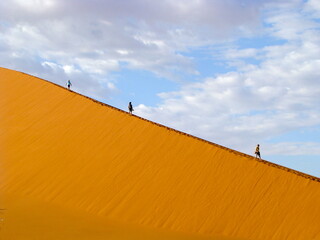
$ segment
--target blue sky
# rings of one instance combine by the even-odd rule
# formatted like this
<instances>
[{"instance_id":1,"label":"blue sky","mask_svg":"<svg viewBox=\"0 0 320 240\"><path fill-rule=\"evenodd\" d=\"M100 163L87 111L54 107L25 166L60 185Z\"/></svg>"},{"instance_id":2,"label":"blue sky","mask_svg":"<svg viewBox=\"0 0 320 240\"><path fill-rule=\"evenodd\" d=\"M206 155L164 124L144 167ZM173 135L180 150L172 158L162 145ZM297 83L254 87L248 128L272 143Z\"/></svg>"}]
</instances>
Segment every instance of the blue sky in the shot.
<instances>
[{"instance_id":1,"label":"blue sky","mask_svg":"<svg viewBox=\"0 0 320 240\"><path fill-rule=\"evenodd\" d=\"M261 153L264 159L320 177L320 1L316 0L177 0L173 1L133 0L68 0L2 0L0 4L0 66L25 72L65 86L68 79L72 81L74 90L126 111L128 102L132 101L137 115L245 153L252 154L257 143L261 144Z\"/></svg>"}]
</instances>

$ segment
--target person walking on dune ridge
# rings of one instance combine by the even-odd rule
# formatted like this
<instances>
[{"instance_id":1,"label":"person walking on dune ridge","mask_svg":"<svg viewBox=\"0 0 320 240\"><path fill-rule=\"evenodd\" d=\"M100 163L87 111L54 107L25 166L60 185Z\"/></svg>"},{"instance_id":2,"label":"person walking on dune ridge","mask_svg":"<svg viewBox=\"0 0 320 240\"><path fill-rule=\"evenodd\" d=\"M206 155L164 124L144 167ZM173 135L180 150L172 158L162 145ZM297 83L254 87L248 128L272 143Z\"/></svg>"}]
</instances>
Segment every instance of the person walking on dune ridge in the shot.
<instances>
[{"instance_id":1,"label":"person walking on dune ridge","mask_svg":"<svg viewBox=\"0 0 320 240\"><path fill-rule=\"evenodd\" d=\"M67 84L67 86L70 91L70 88L72 85L70 80L68 80L66 86Z\"/></svg>"},{"instance_id":2,"label":"person walking on dune ridge","mask_svg":"<svg viewBox=\"0 0 320 240\"><path fill-rule=\"evenodd\" d=\"M128 107L129 112L131 115L134 110L131 102L129 102Z\"/></svg>"},{"instance_id":3,"label":"person walking on dune ridge","mask_svg":"<svg viewBox=\"0 0 320 240\"><path fill-rule=\"evenodd\" d=\"M260 147L258 143L255 150L255 155L257 159L259 157L261 159L260 151Z\"/></svg>"}]
</instances>

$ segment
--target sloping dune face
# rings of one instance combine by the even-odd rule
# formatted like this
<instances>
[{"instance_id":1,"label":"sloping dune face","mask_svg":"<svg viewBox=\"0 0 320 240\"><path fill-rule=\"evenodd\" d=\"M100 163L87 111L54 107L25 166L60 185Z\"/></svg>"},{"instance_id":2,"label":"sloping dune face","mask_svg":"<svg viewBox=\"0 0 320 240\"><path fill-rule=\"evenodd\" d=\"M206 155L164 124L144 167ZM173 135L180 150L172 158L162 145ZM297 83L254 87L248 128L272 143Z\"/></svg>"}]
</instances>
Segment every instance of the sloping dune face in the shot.
<instances>
[{"instance_id":1,"label":"sloping dune face","mask_svg":"<svg viewBox=\"0 0 320 240\"><path fill-rule=\"evenodd\" d=\"M0 235L5 239L169 239L154 233L144 238L131 229L122 227L128 225L154 232L181 234L181 239L192 239L208 238L213 239L320 239L320 183L319 179L254 158L153 123L100 103L38 78L7 69L0 69L0 198L0 212L1 224ZM111 229L110 221L118 225ZM123 230L127 230L133 234L124 234Z\"/></svg>"}]
</instances>

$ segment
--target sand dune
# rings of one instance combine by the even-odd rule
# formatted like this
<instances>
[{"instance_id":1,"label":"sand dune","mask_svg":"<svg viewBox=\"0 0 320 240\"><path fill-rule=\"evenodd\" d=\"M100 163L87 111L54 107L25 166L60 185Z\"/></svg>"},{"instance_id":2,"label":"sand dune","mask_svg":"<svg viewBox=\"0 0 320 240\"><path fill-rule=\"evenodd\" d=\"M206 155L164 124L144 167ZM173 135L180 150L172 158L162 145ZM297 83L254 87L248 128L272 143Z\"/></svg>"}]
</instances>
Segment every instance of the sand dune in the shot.
<instances>
[{"instance_id":1,"label":"sand dune","mask_svg":"<svg viewBox=\"0 0 320 240\"><path fill-rule=\"evenodd\" d=\"M0 208L5 209L0 211L0 239L91 239L277 239L292 239L297 240L320 239L320 179L249 156L128 114L120 110L93 100L41 79L15 71L0 68L0 174Z\"/></svg>"}]
</instances>

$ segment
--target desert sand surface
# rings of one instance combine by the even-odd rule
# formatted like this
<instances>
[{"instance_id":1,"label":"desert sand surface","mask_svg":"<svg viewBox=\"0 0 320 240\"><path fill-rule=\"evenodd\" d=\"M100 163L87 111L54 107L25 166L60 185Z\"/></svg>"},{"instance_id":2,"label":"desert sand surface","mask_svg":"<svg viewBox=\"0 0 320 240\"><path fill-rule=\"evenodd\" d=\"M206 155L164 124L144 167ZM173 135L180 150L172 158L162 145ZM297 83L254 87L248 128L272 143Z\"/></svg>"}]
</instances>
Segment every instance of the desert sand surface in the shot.
<instances>
[{"instance_id":1,"label":"desert sand surface","mask_svg":"<svg viewBox=\"0 0 320 240\"><path fill-rule=\"evenodd\" d=\"M320 179L220 146L129 114L111 106L106 105L44 80L16 71L0 68L0 240L57 239L61 240L130 239L179 239L183 240L218 239L286 239L303 240L320 239Z\"/></svg>"}]
</instances>

